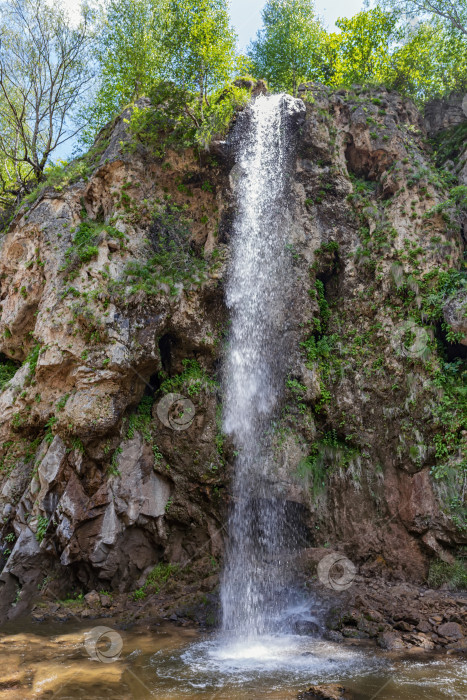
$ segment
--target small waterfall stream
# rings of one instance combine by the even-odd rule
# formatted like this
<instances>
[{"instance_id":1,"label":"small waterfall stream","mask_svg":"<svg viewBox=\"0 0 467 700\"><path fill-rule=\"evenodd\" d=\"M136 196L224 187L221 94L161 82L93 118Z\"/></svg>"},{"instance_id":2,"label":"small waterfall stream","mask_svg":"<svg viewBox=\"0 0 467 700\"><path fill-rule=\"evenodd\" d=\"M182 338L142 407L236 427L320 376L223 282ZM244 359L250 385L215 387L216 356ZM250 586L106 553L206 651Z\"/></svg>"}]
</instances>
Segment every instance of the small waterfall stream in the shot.
<instances>
[{"instance_id":1,"label":"small waterfall stream","mask_svg":"<svg viewBox=\"0 0 467 700\"><path fill-rule=\"evenodd\" d=\"M252 637L272 632L282 603L281 591L286 587L286 572L280 557L286 533L285 502L273 489L273 464L268 436L279 406L291 351L286 331L288 311L288 291L292 275L290 253L287 247L290 217L288 212L289 174L293 158L292 119L304 111L304 103L287 95L258 96L244 113L238 145L234 187L237 203L237 213L232 236L232 259L226 294L231 317L231 327L225 370L224 431L231 435L237 452L232 494L234 503L229 522L229 540L221 593L224 631L237 637Z\"/></svg>"}]
</instances>

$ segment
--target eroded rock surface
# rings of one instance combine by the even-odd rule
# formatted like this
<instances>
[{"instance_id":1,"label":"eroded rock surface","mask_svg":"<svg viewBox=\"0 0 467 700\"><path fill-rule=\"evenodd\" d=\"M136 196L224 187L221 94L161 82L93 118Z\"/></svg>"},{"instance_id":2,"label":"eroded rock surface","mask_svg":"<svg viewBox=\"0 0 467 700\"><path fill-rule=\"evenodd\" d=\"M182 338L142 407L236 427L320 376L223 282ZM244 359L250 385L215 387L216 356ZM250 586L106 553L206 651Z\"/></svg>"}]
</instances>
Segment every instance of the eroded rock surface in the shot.
<instances>
[{"instance_id":1,"label":"eroded rock surface","mask_svg":"<svg viewBox=\"0 0 467 700\"><path fill-rule=\"evenodd\" d=\"M3 236L0 253L1 312L0 316L1 360L17 363L18 369L0 393L2 591L0 609L3 617L20 613L40 595L56 600L77 591L105 593L154 592L165 577L183 571L182 586L176 586L179 614L196 619L196 596L215 589L222 555L229 477L235 455L221 427L222 350L229 328L223 293L235 199L236 173L229 144L217 142L215 154L169 153L161 161L141 145L131 149L123 117L98 142L98 157L88 178L56 190L47 188L34 203L23 206ZM458 218L451 225L438 209L449 197L433 163L423 121L413 104L388 91L332 91L310 83L299 90L307 106L306 122L299 129L289 246L294 266L293 294L287 326L293 346L286 400L275 427L275 487L288 501L305 547L337 546L358 565L382 567L385 576L422 583L433 558L452 561L467 540L462 519L466 426L451 424L440 410L446 390L436 377L445 359L435 340L448 343L440 331L443 320L456 334L465 333L465 286L441 286L439 272L461 271L464 245ZM156 406L169 393L186 398L194 405L193 417L177 404L174 414L161 421ZM146 590L145 583L156 566L159 578ZM450 358L463 357L456 343L450 345ZM183 255L175 260L170 240ZM186 430L172 428L186 418ZM437 295L435 312L430 295Z\"/></svg>"}]
</instances>

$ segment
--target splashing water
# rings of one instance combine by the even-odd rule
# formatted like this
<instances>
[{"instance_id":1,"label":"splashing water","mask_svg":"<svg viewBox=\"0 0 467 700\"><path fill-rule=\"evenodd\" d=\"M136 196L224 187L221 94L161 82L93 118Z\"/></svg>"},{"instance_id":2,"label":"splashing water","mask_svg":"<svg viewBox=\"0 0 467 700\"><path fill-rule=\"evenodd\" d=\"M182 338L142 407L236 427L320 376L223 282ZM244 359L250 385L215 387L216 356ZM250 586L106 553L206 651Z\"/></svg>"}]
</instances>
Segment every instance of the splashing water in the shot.
<instances>
[{"instance_id":1,"label":"splashing water","mask_svg":"<svg viewBox=\"0 0 467 700\"><path fill-rule=\"evenodd\" d=\"M285 502L278 491L268 440L268 432L279 405L290 355L288 324L288 298L291 269L290 254L287 248L290 219L288 208L289 174L293 159L292 119L305 111L304 103L287 95L259 96L245 113L237 128L242 130L238 151L238 160L231 176L237 200L237 212L232 239L232 259L226 294L231 317L231 330L225 370L224 431L232 436L237 454L233 491L234 504L229 522L229 542L221 592L224 631L242 638L273 632L287 588L286 572L283 559L287 538Z\"/></svg>"}]
</instances>

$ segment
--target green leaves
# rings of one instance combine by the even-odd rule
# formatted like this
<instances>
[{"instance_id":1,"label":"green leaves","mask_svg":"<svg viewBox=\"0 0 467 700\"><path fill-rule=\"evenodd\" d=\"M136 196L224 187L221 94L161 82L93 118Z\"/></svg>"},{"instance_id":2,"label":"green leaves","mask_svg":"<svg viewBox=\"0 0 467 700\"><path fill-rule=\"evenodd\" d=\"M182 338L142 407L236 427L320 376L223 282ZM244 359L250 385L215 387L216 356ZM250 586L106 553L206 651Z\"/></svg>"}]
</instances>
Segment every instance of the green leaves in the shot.
<instances>
[{"instance_id":1,"label":"green leaves","mask_svg":"<svg viewBox=\"0 0 467 700\"><path fill-rule=\"evenodd\" d=\"M259 78L265 78L274 90L284 90L296 95L299 84L305 80L319 80L324 78L323 67L323 49L325 33L314 13L314 6L312 0L268 0L262 14L264 28L258 32L257 39L250 45L249 54L253 64L255 75Z\"/></svg>"},{"instance_id":2,"label":"green leaves","mask_svg":"<svg viewBox=\"0 0 467 700\"><path fill-rule=\"evenodd\" d=\"M209 93L221 87L230 80L237 66L235 51L236 36L231 28L226 0L169 0L169 29L164 38L164 44L169 55L170 77L175 83L193 92L197 92L201 113L205 102L209 104Z\"/></svg>"},{"instance_id":3,"label":"green leaves","mask_svg":"<svg viewBox=\"0 0 467 700\"><path fill-rule=\"evenodd\" d=\"M98 57L100 64L100 84L91 108L83 109L82 117L87 123L84 141L89 144L96 130L128 104L134 102L143 95L150 96L153 104L160 109L149 113L143 109L137 111L132 121L137 122L136 128L159 138L168 125L174 142L182 142L185 134L189 142L193 131L203 124L206 112L209 122L225 124L226 118L221 108L215 109L216 94L228 84L237 70L244 67L245 59L236 56L235 45L236 37L230 26L227 0L111 0L107 8L102 35L99 40ZM199 140L204 145L208 139L204 133Z\"/></svg>"},{"instance_id":4,"label":"green leaves","mask_svg":"<svg viewBox=\"0 0 467 700\"><path fill-rule=\"evenodd\" d=\"M381 84L407 95L420 104L433 97L467 87L467 52L465 39L449 30L438 18L408 25L397 11L386 12L377 7L372 10L362 11L350 19L339 19L336 23L341 30L340 34L331 34L327 37L328 59L331 68L329 82L333 86L360 84L365 86Z\"/></svg>"},{"instance_id":5,"label":"green leaves","mask_svg":"<svg viewBox=\"0 0 467 700\"><path fill-rule=\"evenodd\" d=\"M373 10L360 12L350 19L341 18L337 20L336 25L341 29L341 34L331 34L328 39L330 47L330 55L334 67L333 72L332 83L338 85L351 85L355 83L363 84L384 82L384 78L389 68L391 61L390 45L400 38L400 32L397 26L397 16L382 11L377 8Z\"/></svg>"},{"instance_id":6,"label":"green leaves","mask_svg":"<svg viewBox=\"0 0 467 700\"><path fill-rule=\"evenodd\" d=\"M408 22L399 5L425 5L424 0L403 2L387 0L392 10L386 11L380 7L363 11L350 18L341 18L336 21L340 33L326 33L315 16L312 0L268 0L263 12L263 28L251 46L249 53L256 77L267 79L273 90L285 90L295 94L299 83L309 80L318 81L336 87L358 85L369 86L383 85L409 96L420 105L429 99L458 90L467 90L467 48L464 34L438 12L425 14L415 22ZM430 5L448 6L447 0L437 0ZM461 1L460 15L467 7L466 0Z\"/></svg>"}]
</instances>

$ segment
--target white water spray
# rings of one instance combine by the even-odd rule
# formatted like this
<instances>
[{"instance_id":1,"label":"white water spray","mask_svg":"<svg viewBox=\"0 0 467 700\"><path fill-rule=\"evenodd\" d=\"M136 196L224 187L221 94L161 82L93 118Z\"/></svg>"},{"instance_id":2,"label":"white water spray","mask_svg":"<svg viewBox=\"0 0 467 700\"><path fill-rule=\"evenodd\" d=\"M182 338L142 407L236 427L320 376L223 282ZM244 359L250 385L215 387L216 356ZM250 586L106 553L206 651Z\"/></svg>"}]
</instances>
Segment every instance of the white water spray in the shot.
<instances>
[{"instance_id":1,"label":"white water spray","mask_svg":"<svg viewBox=\"0 0 467 700\"><path fill-rule=\"evenodd\" d=\"M232 239L232 258L226 297L231 316L231 328L225 374L224 429L233 439L237 453L233 491L234 504L229 522L229 541L221 594L224 630L239 637L251 637L271 632L280 610L283 591L286 585L285 570L281 557L285 532L285 503L272 488L273 464L268 442L268 434L279 405L290 353L287 340L288 290L292 274L289 252L287 248L289 237L288 188L291 159L290 138L292 118L304 112L304 103L286 95L256 98L244 115L245 133L241 134L237 165L234 170L237 212Z\"/></svg>"}]
</instances>

